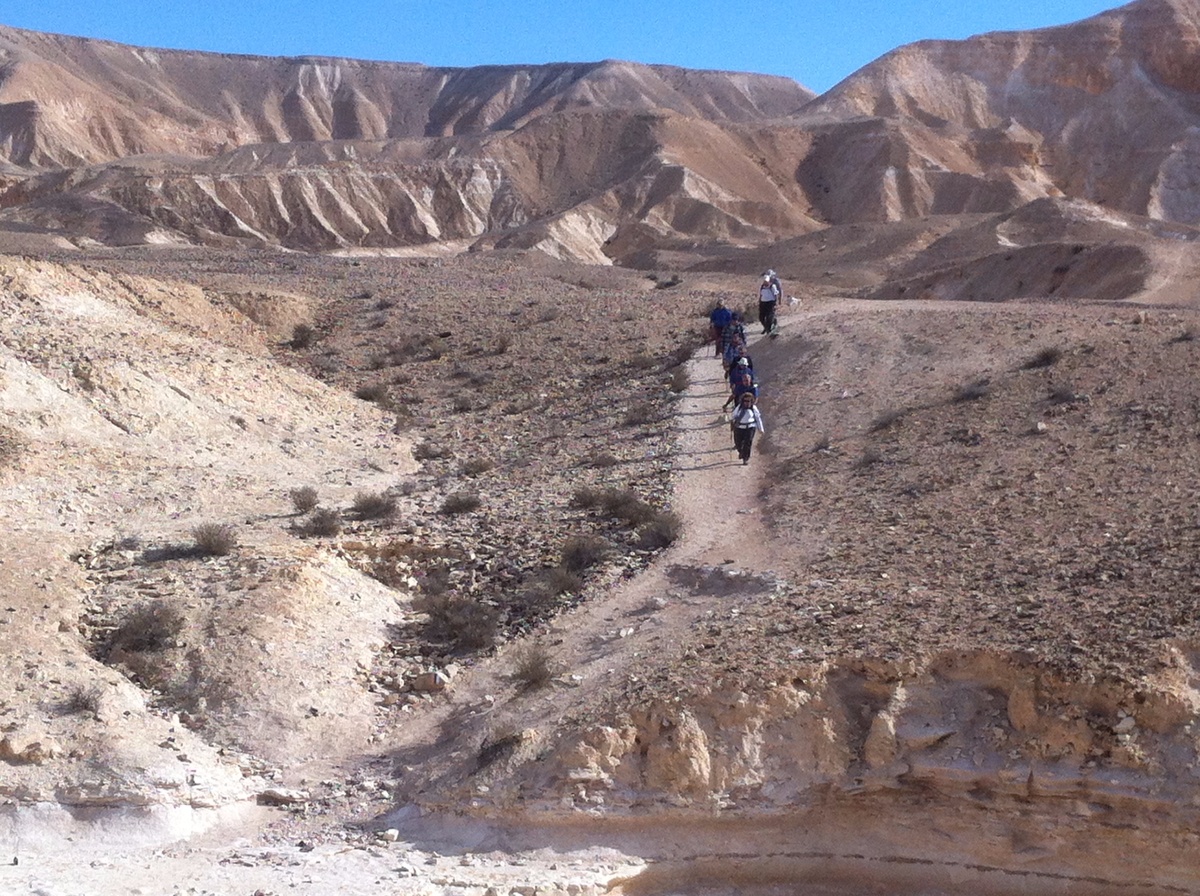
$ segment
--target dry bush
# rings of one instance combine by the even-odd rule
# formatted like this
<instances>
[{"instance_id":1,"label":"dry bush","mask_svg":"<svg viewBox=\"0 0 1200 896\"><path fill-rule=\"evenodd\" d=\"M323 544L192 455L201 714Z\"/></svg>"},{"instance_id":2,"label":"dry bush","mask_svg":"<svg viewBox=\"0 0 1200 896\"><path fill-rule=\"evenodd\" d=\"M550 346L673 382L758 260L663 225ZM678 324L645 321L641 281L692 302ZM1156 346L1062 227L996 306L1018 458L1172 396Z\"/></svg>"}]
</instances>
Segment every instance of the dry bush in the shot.
<instances>
[{"instance_id":1,"label":"dry bush","mask_svg":"<svg viewBox=\"0 0 1200 896\"><path fill-rule=\"evenodd\" d=\"M1080 397L1073 390L1068 387L1057 387L1052 389L1048 396L1048 401L1053 404L1070 404L1078 401Z\"/></svg>"},{"instance_id":2,"label":"dry bush","mask_svg":"<svg viewBox=\"0 0 1200 896\"><path fill-rule=\"evenodd\" d=\"M464 394L458 394L452 400L452 411L459 413L463 413L471 411L474 407L474 402L471 396Z\"/></svg>"},{"instance_id":3,"label":"dry bush","mask_svg":"<svg viewBox=\"0 0 1200 896\"><path fill-rule=\"evenodd\" d=\"M676 367L672 370L668 384L669 391L675 394L679 394L685 391L691 384L691 376L686 366L681 365Z\"/></svg>"},{"instance_id":4,"label":"dry bush","mask_svg":"<svg viewBox=\"0 0 1200 896\"><path fill-rule=\"evenodd\" d=\"M305 522L297 527L297 532L303 536L312 537L332 537L338 535L342 529L342 522L340 513L336 509L322 508L317 508Z\"/></svg>"},{"instance_id":5,"label":"dry bush","mask_svg":"<svg viewBox=\"0 0 1200 896\"><path fill-rule=\"evenodd\" d=\"M386 403L388 396L388 391L386 385L379 383L365 384L355 389L354 396L362 400L382 404Z\"/></svg>"},{"instance_id":6,"label":"dry bush","mask_svg":"<svg viewBox=\"0 0 1200 896\"><path fill-rule=\"evenodd\" d=\"M463 462L461 466L461 471L463 475L473 477L489 471L494 468L495 464L491 459L478 457L480 458L471 458Z\"/></svg>"},{"instance_id":7,"label":"dry bush","mask_svg":"<svg viewBox=\"0 0 1200 896\"><path fill-rule=\"evenodd\" d=\"M877 448L871 447L867 447L853 465L854 469L859 470L866 470L884 461L883 455Z\"/></svg>"},{"instance_id":8,"label":"dry bush","mask_svg":"<svg viewBox=\"0 0 1200 896\"><path fill-rule=\"evenodd\" d=\"M462 649L485 649L495 646L499 631L500 614L497 609L459 594L445 593L426 597L418 603L417 608L428 614L427 634L435 640L449 642Z\"/></svg>"},{"instance_id":9,"label":"dry bush","mask_svg":"<svg viewBox=\"0 0 1200 896\"><path fill-rule=\"evenodd\" d=\"M100 708L102 692L98 685L76 685L69 691L67 696L61 705L61 710L64 714L75 715L87 714L96 715Z\"/></svg>"},{"instance_id":10,"label":"dry bush","mask_svg":"<svg viewBox=\"0 0 1200 896\"><path fill-rule=\"evenodd\" d=\"M152 653L162 651L175 645L186 624L186 618L179 608L157 601L148 601L134 606L118 619L117 624L107 640L108 653Z\"/></svg>"},{"instance_id":11,"label":"dry bush","mask_svg":"<svg viewBox=\"0 0 1200 896\"><path fill-rule=\"evenodd\" d=\"M603 488L585 485L576 488L570 501L570 506L583 509L598 507L603 503L606 492Z\"/></svg>"},{"instance_id":12,"label":"dry bush","mask_svg":"<svg viewBox=\"0 0 1200 896\"><path fill-rule=\"evenodd\" d=\"M811 449L813 453L824 453L830 451L832 448L832 441L830 436L826 435L820 435Z\"/></svg>"},{"instance_id":13,"label":"dry bush","mask_svg":"<svg viewBox=\"0 0 1200 896\"><path fill-rule=\"evenodd\" d=\"M678 273L672 273L664 277L658 277L655 281L655 289L669 289L680 285L683 281L682 276Z\"/></svg>"},{"instance_id":14,"label":"dry bush","mask_svg":"<svg viewBox=\"0 0 1200 896\"><path fill-rule=\"evenodd\" d=\"M317 334L315 329L310 325L306 323L297 323L293 329L291 338L288 344L291 348L299 350L310 347L316 340Z\"/></svg>"},{"instance_id":15,"label":"dry bush","mask_svg":"<svg viewBox=\"0 0 1200 896\"><path fill-rule=\"evenodd\" d=\"M13 428L0 424L0 468L15 465L23 453L27 445L27 441L23 434Z\"/></svg>"},{"instance_id":16,"label":"dry bush","mask_svg":"<svg viewBox=\"0 0 1200 896\"><path fill-rule=\"evenodd\" d=\"M626 426L634 426L657 422L663 418L663 412L656 402L646 399L631 402L621 422Z\"/></svg>"},{"instance_id":17,"label":"dry bush","mask_svg":"<svg viewBox=\"0 0 1200 896\"><path fill-rule=\"evenodd\" d=\"M557 673L557 666L547 648L539 643L523 645L514 652L513 660L512 679L522 691L536 690L549 684Z\"/></svg>"},{"instance_id":18,"label":"dry bush","mask_svg":"<svg viewBox=\"0 0 1200 896\"><path fill-rule=\"evenodd\" d=\"M1168 341L1168 344L1177 344L1190 342L1197 340L1197 332L1193 329L1188 327Z\"/></svg>"},{"instance_id":19,"label":"dry bush","mask_svg":"<svg viewBox=\"0 0 1200 896\"><path fill-rule=\"evenodd\" d=\"M653 355L643 352L632 356L627 363L628 368L632 370L649 370L658 367L658 361Z\"/></svg>"},{"instance_id":20,"label":"dry bush","mask_svg":"<svg viewBox=\"0 0 1200 896\"><path fill-rule=\"evenodd\" d=\"M393 516L397 510L397 499L385 492L357 492L352 502L351 511L363 519L372 519L387 518Z\"/></svg>"},{"instance_id":21,"label":"dry bush","mask_svg":"<svg viewBox=\"0 0 1200 896\"><path fill-rule=\"evenodd\" d=\"M431 460L444 458L450 456L452 450L434 441L428 440L418 444L412 448L412 452L415 459L419 461Z\"/></svg>"},{"instance_id":22,"label":"dry bush","mask_svg":"<svg viewBox=\"0 0 1200 896\"><path fill-rule=\"evenodd\" d=\"M907 409L889 409L882 412L873 419L868 427L868 431L872 433L880 432L888 429L901 420L907 413Z\"/></svg>"},{"instance_id":23,"label":"dry bush","mask_svg":"<svg viewBox=\"0 0 1200 896\"><path fill-rule=\"evenodd\" d=\"M975 380L959 387L954 393L953 400L956 403L961 403L978 400L987 397L990 393L990 381L987 378Z\"/></svg>"},{"instance_id":24,"label":"dry bush","mask_svg":"<svg viewBox=\"0 0 1200 896\"><path fill-rule=\"evenodd\" d=\"M453 515L470 512L478 509L482 504L481 498L476 494L469 492L456 492L447 496L440 509L441 514Z\"/></svg>"},{"instance_id":25,"label":"dry bush","mask_svg":"<svg viewBox=\"0 0 1200 896\"><path fill-rule=\"evenodd\" d=\"M560 560L561 566L566 570L573 573L581 573L602 562L611 554L612 546L604 537L592 535L570 537L564 544L561 551Z\"/></svg>"},{"instance_id":26,"label":"dry bush","mask_svg":"<svg viewBox=\"0 0 1200 896\"><path fill-rule=\"evenodd\" d=\"M649 522L654 518L656 511L652 506L643 501L631 490L610 488L606 489L601 499L601 505L606 515L622 520L632 526L638 526Z\"/></svg>"},{"instance_id":27,"label":"dry bush","mask_svg":"<svg viewBox=\"0 0 1200 896\"><path fill-rule=\"evenodd\" d=\"M1024 369L1033 369L1046 368L1052 366L1062 358L1063 352L1061 348L1055 347L1047 347L1041 349L1021 366Z\"/></svg>"},{"instance_id":28,"label":"dry bush","mask_svg":"<svg viewBox=\"0 0 1200 896\"><path fill-rule=\"evenodd\" d=\"M497 355L505 354L511 346L512 340L510 336L506 334L502 334L497 338L493 348L493 353Z\"/></svg>"},{"instance_id":29,"label":"dry bush","mask_svg":"<svg viewBox=\"0 0 1200 896\"><path fill-rule=\"evenodd\" d=\"M309 486L305 486L294 489L289 492L289 496L296 512L302 514L310 511L317 507L319 498L316 488Z\"/></svg>"},{"instance_id":30,"label":"dry bush","mask_svg":"<svg viewBox=\"0 0 1200 896\"><path fill-rule=\"evenodd\" d=\"M669 511L661 511L655 513L653 517L638 528L638 546L643 549L654 550L664 548L672 544L683 533L683 519L676 513Z\"/></svg>"},{"instance_id":31,"label":"dry bush","mask_svg":"<svg viewBox=\"0 0 1200 896\"><path fill-rule=\"evenodd\" d=\"M557 566L544 570L531 591L538 592L551 598L568 593L578 594L584 589L584 581L581 575L563 566ZM526 595L526 604L548 603L548 601L531 601L530 595Z\"/></svg>"},{"instance_id":32,"label":"dry bush","mask_svg":"<svg viewBox=\"0 0 1200 896\"><path fill-rule=\"evenodd\" d=\"M613 467L621 462L615 455L605 452L599 452L588 456L585 461L588 466L599 469Z\"/></svg>"},{"instance_id":33,"label":"dry bush","mask_svg":"<svg viewBox=\"0 0 1200 896\"><path fill-rule=\"evenodd\" d=\"M236 533L232 525L220 523L204 523L196 526L191 531L196 553L200 555L213 556L225 556L232 552L237 543Z\"/></svg>"}]
</instances>

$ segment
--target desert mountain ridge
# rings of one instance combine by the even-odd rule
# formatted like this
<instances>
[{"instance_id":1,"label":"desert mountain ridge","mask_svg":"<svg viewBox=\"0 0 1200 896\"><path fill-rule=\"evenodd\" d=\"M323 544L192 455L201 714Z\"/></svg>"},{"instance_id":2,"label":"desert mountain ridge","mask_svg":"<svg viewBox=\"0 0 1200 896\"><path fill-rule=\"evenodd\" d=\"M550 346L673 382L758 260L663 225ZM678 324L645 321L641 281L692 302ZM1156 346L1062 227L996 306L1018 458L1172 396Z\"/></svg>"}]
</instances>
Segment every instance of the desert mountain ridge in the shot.
<instances>
[{"instance_id":1,"label":"desert mountain ridge","mask_svg":"<svg viewBox=\"0 0 1200 896\"><path fill-rule=\"evenodd\" d=\"M1200 202L1189 177L1196 88L1186 75L1195 56L1196 5L1188 0L1140 0L1070 26L907 45L875 61L819 97L787 78L612 62L452 69L338 59L278 59L145 49L8 28L0 30L5 63L0 81L0 160L4 164L1 225L8 229L116 245L162 244L255 245L319 251L533 248L589 263L648 264L655 253L684 250L697 262L709 251L764 246L832 225L949 214L1006 212L1039 198L1079 199L1121 213L1191 225L1200 215Z\"/></svg>"}]
</instances>

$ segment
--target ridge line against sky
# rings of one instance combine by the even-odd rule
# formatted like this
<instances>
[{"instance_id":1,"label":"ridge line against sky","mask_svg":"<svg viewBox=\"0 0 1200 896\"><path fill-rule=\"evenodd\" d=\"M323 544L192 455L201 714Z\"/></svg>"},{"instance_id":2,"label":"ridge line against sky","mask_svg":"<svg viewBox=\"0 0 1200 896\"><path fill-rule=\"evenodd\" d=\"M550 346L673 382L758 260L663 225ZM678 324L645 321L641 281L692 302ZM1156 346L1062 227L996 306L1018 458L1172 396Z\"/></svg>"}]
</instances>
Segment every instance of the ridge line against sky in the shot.
<instances>
[{"instance_id":1,"label":"ridge line against sky","mask_svg":"<svg viewBox=\"0 0 1200 896\"><path fill-rule=\"evenodd\" d=\"M1024 30L1071 23L1120 5L1102 0L1012 0L1001 4L970 0L949 4L932 0L808 0L789 3L753 0L734 5L708 0L610 0L599 2L448 0L282 0L275 2L212 0L202 5L168 0L58 0L6 0L0 11L0 23L19 28L109 40L137 46L272 56L326 56L456 67L622 59L635 62L783 75L820 93L889 50L921 39L958 39L990 31Z\"/></svg>"}]
</instances>

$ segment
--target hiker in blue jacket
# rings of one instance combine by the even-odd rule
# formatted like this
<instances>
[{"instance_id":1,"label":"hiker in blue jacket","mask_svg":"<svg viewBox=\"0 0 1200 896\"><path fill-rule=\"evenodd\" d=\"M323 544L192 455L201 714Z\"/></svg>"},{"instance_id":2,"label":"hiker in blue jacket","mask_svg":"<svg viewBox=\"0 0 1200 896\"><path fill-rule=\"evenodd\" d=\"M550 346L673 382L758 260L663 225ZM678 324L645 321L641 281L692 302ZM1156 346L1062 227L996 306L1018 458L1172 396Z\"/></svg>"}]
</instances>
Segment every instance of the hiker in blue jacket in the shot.
<instances>
[{"instance_id":1,"label":"hiker in blue jacket","mask_svg":"<svg viewBox=\"0 0 1200 896\"><path fill-rule=\"evenodd\" d=\"M725 328L733 321L733 312L727 308L723 299L718 299L715 307L710 315L710 335L716 346L716 356L720 357L722 350L722 338Z\"/></svg>"}]
</instances>

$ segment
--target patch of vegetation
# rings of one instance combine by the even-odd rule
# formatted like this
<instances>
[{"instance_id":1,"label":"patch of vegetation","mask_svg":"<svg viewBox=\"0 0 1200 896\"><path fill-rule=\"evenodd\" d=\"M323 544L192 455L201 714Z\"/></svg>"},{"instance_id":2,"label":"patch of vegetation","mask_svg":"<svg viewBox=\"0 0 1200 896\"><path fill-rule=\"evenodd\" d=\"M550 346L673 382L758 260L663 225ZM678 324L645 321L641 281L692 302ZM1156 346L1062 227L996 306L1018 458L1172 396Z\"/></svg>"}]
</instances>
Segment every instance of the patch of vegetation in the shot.
<instances>
[{"instance_id":1,"label":"patch of vegetation","mask_svg":"<svg viewBox=\"0 0 1200 896\"><path fill-rule=\"evenodd\" d=\"M419 461L434 460L448 457L452 453L450 449L432 440L426 440L413 447L412 452L415 459Z\"/></svg>"},{"instance_id":2,"label":"patch of vegetation","mask_svg":"<svg viewBox=\"0 0 1200 896\"><path fill-rule=\"evenodd\" d=\"M657 550L667 547L676 541L683 531L683 521L679 515L670 511L658 511L650 520L638 527L638 547L647 550Z\"/></svg>"},{"instance_id":3,"label":"patch of vegetation","mask_svg":"<svg viewBox=\"0 0 1200 896\"><path fill-rule=\"evenodd\" d=\"M354 394L357 398L382 405L387 402L388 394L388 390L386 385L381 383L375 383L361 385L355 389Z\"/></svg>"},{"instance_id":4,"label":"patch of vegetation","mask_svg":"<svg viewBox=\"0 0 1200 896\"><path fill-rule=\"evenodd\" d=\"M292 332L292 336L288 344L293 349L300 350L310 347L316 342L317 336L317 332L310 324L304 323L300 323L295 325Z\"/></svg>"},{"instance_id":5,"label":"patch of vegetation","mask_svg":"<svg viewBox=\"0 0 1200 896\"><path fill-rule=\"evenodd\" d=\"M312 537L332 537L338 535L342 529L342 521L340 513L336 509L324 508L316 508L308 518L295 530L303 536Z\"/></svg>"},{"instance_id":6,"label":"patch of vegetation","mask_svg":"<svg viewBox=\"0 0 1200 896\"><path fill-rule=\"evenodd\" d=\"M476 773L499 761L512 755L523 739L519 733L508 732L503 734L490 737L481 745L476 758Z\"/></svg>"},{"instance_id":7,"label":"patch of vegetation","mask_svg":"<svg viewBox=\"0 0 1200 896\"><path fill-rule=\"evenodd\" d=\"M101 696L100 686L90 685L76 685L68 693L66 698L61 705L61 713L68 715L82 715L87 714L96 715L100 708Z\"/></svg>"},{"instance_id":8,"label":"patch of vegetation","mask_svg":"<svg viewBox=\"0 0 1200 896\"><path fill-rule=\"evenodd\" d=\"M604 452L599 452L588 456L585 461L588 466L599 469L607 468L615 466L621 462L614 454Z\"/></svg>"},{"instance_id":9,"label":"patch of vegetation","mask_svg":"<svg viewBox=\"0 0 1200 896\"><path fill-rule=\"evenodd\" d=\"M909 411L903 408L895 409L896 408L883 411L872 420L867 430L872 433L882 432L890 428L900 421Z\"/></svg>"},{"instance_id":10,"label":"patch of vegetation","mask_svg":"<svg viewBox=\"0 0 1200 896\"><path fill-rule=\"evenodd\" d=\"M17 430L0 423L0 468L11 466L15 465L24 452L27 445L27 441L24 435Z\"/></svg>"},{"instance_id":11,"label":"patch of vegetation","mask_svg":"<svg viewBox=\"0 0 1200 896\"><path fill-rule=\"evenodd\" d=\"M854 469L859 471L868 469L884 461L883 453L874 447L867 447L853 465Z\"/></svg>"},{"instance_id":12,"label":"patch of vegetation","mask_svg":"<svg viewBox=\"0 0 1200 896\"><path fill-rule=\"evenodd\" d=\"M158 601L148 601L133 606L119 619L107 642L108 653L120 652L127 653L149 653L160 652L175 645L186 624L186 617L177 607Z\"/></svg>"},{"instance_id":13,"label":"patch of vegetation","mask_svg":"<svg viewBox=\"0 0 1200 896\"><path fill-rule=\"evenodd\" d=\"M487 649L495 646L499 632L500 612L495 608L462 595L451 593L443 593L424 597L415 607L428 615L426 632L431 639L451 643L458 649L472 650Z\"/></svg>"},{"instance_id":14,"label":"patch of vegetation","mask_svg":"<svg viewBox=\"0 0 1200 896\"><path fill-rule=\"evenodd\" d=\"M681 365L674 368L671 372L668 387L669 391L675 394L683 393L691 384L691 376L686 366Z\"/></svg>"},{"instance_id":15,"label":"patch of vegetation","mask_svg":"<svg viewBox=\"0 0 1200 896\"><path fill-rule=\"evenodd\" d=\"M474 404L472 397L466 394L458 394L452 400L452 408L454 412L463 413L473 410Z\"/></svg>"},{"instance_id":16,"label":"patch of vegetation","mask_svg":"<svg viewBox=\"0 0 1200 896\"><path fill-rule=\"evenodd\" d=\"M986 397L990 394L990 381L985 378L975 380L959 387L954 393L953 400L956 403L960 403L979 400Z\"/></svg>"},{"instance_id":17,"label":"patch of vegetation","mask_svg":"<svg viewBox=\"0 0 1200 896\"><path fill-rule=\"evenodd\" d=\"M657 402L647 399L632 402L628 407L622 421L624 426L634 426L658 422L663 418L663 411Z\"/></svg>"},{"instance_id":18,"label":"patch of vegetation","mask_svg":"<svg viewBox=\"0 0 1200 896\"><path fill-rule=\"evenodd\" d=\"M195 526L191 532L196 554L203 556L224 556L230 554L237 544L235 529L230 524L216 523L205 523Z\"/></svg>"},{"instance_id":19,"label":"patch of vegetation","mask_svg":"<svg viewBox=\"0 0 1200 896\"><path fill-rule=\"evenodd\" d=\"M288 493L296 513L307 513L317 507L319 499L317 489L311 486L304 486L293 489Z\"/></svg>"},{"instance_id":20,"label":"patch of vegetation","mask_svg":"<svg viewBox=\"0 0 1200 896\"><path fill-rule=\"evenodd\" d=\"M612 553L612 546L604 537L592 535L572 536L564 544L561 551L560 560L561 567L572 573L581 573L603 562Z\"/></svg>"},{"instance_id":21,"label":"patch of vegetation","mask_svg":"<svg viewBox=\"0 0 1200 896\"><path fill-rule=\"evenodd\" d=\"M557 672L557 667L549 650L540 643L524 644L514 652L512 674L512 679L522 692L540 689L550 684Z\"/></svg>"},{"instance_id":22,"label":"patch of vegetation","mask_svg":"<svg viewBox=\"0 0 1200 896\"><path fill-rule=\"evenodd\" d=\"M1034 355L1021 365L1023 369L1037 369L1050 367L1057 363L1063 356L1063 349L1056 347L1046 347L1041 349Z\"/></svg>"},{"instance_id":23,"label":"patch of vegetation","mask_svg":"<svg viewBox=\"0 0 1200 896\"><path fill-rule=\"evenodd\" d=\"M489 471L495 467L495 463L487 458L478 457L471 458L463 462L460 469L463 475L472 477L477 476Z\"/></svg>"},{"instance_id":24,"label":"patch of vegetation","mask_svg":"<svg viewBox=\"0 0 1200 896\"><path fill-rule=\"evenodd\" d=\"M440 509L441 514L453 515L475 511L483 504L479 495L469 492L456 492L447 496Z\"/></svg>"},{"instance_id":25,"label":"patch of vegetation","mask_svg":"<svg viewBox=\"0 0 1200 896\"><path fill-rule=\"evenodd\" d=\"M354 497L350 510L362 519L376 519L389 518L396 513L398 505L396 497L383 492L358 492Z\"/></svg>"}]
</instances>

